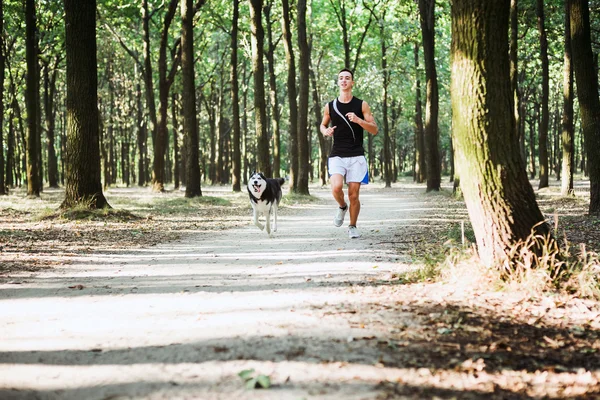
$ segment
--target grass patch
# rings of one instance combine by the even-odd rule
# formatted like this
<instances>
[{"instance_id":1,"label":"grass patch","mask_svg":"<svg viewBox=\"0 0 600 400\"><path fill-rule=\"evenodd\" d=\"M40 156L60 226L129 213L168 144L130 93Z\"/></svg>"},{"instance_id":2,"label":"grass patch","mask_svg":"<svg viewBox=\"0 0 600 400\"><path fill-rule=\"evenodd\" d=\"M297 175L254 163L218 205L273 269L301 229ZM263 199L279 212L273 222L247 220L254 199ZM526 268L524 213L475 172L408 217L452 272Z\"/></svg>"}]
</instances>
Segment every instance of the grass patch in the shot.
<instances>
[{"instance_id":1,"label":"grass patch","mask_svg":"<svg viewBox=\"0 0 600 400\"><path fill-rule=\"evenodd\" d=\"M309 204L313 203L317 203L323 201L320 198L312 195L308 195L295 193L289 193L282 197L282 204L285 205Z\"/></svg>"},{"instance_id":2,"label":"grass patch","mask_svg":"<svg viewBox=\"0 0 600 400\"><path fill-rule=\"evenodd\" d=\"M46 208L39 212L33 219L38 221L53 220L83 221L126 222L137 221L142 219L142 218L126 210L110 208L96 209L91 209L84 205L79 205L72 208L53 210Z\"/></svg>"}]
</instances>

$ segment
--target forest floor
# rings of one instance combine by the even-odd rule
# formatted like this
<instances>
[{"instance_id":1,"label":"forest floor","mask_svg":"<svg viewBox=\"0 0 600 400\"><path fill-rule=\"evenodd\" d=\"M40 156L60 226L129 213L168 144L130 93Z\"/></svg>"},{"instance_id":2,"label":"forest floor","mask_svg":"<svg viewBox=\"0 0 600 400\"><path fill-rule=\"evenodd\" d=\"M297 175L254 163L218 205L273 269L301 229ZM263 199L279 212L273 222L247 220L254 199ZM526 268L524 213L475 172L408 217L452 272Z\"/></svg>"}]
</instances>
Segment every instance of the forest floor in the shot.
<instances>
[{"instance_id":1,"label":"forest floor","mask_svg":"<svg viewBox=\"0 0 600 400\"><path fill-rule=\"evenodd\" d=\"M104 216L55 214L64 192L46 189L40 199L27 199L19 191L0 199L0 399L459 399L600 398L600 302L585 297L502 286L475 271L474 263L461 262L441 279L412 279L459 244L463 222L467 241L471 236L464 202L452 198L450 185L440 193L426 194L423 186L405 180L386 189L380 184L367 185L361 192L360 239L348 239L346 227L336 228L332 222L335 206L327 188L311 186L311 198L286 197L280 207L279 230L270 238L251 223L251 212L246 193L232 194L229 187L204 187L202 199L185 199L179 190L158 195L141 188L112 188L105 193L114 210ZM586 216L589 182L578 182L577 198L560 198L556 186L537 192L540 206L550 222L558 220L557 233L577 248L600 251L600 219Z\"/></svg>"}]
</instances>

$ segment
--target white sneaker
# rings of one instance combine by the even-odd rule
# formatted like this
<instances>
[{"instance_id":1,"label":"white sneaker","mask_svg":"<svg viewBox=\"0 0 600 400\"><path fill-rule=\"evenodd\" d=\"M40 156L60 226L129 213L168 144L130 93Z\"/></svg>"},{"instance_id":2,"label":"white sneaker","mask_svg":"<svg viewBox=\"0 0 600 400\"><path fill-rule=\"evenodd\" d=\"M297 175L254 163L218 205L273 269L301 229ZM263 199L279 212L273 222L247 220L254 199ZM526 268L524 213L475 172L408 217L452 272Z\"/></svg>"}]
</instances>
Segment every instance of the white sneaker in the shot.
<instances>
[{"instance_id":1,"label":"white sneaker","mask_svg":"<svg viewBox=\"0 0 600 400\"><path fill-rule=\"evenodd\" d=\"M349 207L347 204L345 209L343 209L338 207L336 214L334 217L334 226L339 227L343 224L345 215L347 212Z\"/></svg>"},{"instance_id":2,"label":"white sneaker","mask_svg":"<svg viewBox=\"0 0 600 400\"><path fill-rule=\"evenodd\" d=\"M356 227L354 226L349 226L348 230L349 236L350 239L357 238L358 238L361 236Z\"/></svg>"}]
</instances>

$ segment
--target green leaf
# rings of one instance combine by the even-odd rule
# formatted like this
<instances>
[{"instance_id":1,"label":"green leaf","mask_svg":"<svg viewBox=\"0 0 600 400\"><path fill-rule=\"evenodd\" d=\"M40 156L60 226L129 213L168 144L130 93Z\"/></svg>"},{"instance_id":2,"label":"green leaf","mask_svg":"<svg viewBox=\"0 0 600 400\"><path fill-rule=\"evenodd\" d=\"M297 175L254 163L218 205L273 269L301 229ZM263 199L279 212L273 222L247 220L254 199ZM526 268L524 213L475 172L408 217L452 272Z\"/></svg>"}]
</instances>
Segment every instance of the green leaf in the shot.
<instances>
[{"instance_id":1,"label":"green leaf","mask_svg":"<svg viewBox=\"0 0 600 400\"><path fill-rule=\"evenodd\" d=\"M271 386L271 382L269 376L263 375L258 375L256 378L257 382L260 386L261 387L265 389L269 388Z\"/></svg>"},{"instance_id":2,"label":"green leaf","mask_svg":"<svg viewBox=\"0 0 600 400\"><path fill-rule=\"evenodd\" d=\"M245 369L247 370L243 370L237 374L244 380L246 381L253 378L252 377L252 376L255 371L254 369Z\"/></svg>"}]
</instances>

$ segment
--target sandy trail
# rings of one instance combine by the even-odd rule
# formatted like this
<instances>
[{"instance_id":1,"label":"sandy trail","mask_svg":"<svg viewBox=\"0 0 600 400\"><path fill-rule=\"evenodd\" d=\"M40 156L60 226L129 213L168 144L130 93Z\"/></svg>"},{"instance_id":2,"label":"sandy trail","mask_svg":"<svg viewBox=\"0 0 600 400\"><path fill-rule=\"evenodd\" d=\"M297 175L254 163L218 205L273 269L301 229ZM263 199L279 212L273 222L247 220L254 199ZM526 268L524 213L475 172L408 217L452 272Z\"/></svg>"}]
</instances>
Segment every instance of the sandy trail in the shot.
<instances>
[{"instance_id":1,"label":"sandy trail","mask_svg":"<svg viewBox=\"0 0 600 400\"><path fill-rule=\"evenodd\" d=\"M342 228L333 227L333 201L280 209L279 231L271 238L250 223L246 227L215 232L199 232L174 242L135 251L90 254L60 268L25 277L20 283L0 285L0 397L4 399L228 399L251 398L287 399L312 398L358 399L377 398L378 384L402 372L381 366L382 351L360 348L357 339L371 335L363 316L343 312L348 306L373 301L385 285L374 284L410 267L393 249L393 237L403 224L423 213L413 193L371 185L361 192L362 213L358 222L363 238L347 239L348 216ZM237 373L250 367L270 377L274 386L267 390L247 390ZM311 194L330 200L328 189L311 188ZM371 281L368 292L359 288Z\"/></svg>"}]
</instances>

